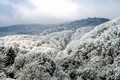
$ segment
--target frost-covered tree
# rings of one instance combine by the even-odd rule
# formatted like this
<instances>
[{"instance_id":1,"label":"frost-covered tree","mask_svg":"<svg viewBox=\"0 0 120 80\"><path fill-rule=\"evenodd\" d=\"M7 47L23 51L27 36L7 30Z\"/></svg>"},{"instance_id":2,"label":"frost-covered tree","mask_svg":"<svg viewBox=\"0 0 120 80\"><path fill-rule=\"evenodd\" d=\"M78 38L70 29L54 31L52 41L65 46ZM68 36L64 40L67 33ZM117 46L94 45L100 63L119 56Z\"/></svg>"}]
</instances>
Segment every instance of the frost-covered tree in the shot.
<instances>
[{"instance_id":1,"label":"frost-covered tree","mask_svg":"<svg viewBox=\"0 0 120 80\"><path fill-rule=\"evenodd\" d=\"M119 80L120 78L120 67L119 69L120 63L120 18L118 18L103 24L99 25L94 28L94 27L90 28L88 27L84 28L80 28L74 31L72 30L68 30L56 32L40 36L20 35L15 35L7 36L0 38L0 64L2 60L5 56L7 56L11 56L11 52L12 53L16 54L14 55L16 56L12 55L8 62L11 63L5 67L0 65L0 79L3 80L11 79L18 80ZM11 48L7 48L7 46L12 46L12 50ZM7 54L5 55L3 53L7 50ZM6 62L5 60L4 65Z\"/></svg>"}]
</instances>

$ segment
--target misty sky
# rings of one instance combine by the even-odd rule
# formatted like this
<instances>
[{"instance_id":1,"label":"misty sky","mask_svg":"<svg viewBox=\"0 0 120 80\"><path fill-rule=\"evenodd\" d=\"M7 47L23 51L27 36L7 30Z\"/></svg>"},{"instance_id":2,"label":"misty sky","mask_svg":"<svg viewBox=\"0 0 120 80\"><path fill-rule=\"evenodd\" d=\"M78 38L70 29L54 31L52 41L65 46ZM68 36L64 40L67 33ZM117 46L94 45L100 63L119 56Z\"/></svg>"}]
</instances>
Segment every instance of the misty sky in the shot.
<instances>
[{"instance_id":1,"label":"misty sky","mask_svg":"<svg viewBox=\"0 0 120 80\"><path fill-rule=\"evenodd\" d=\"M12 25L17 24L29 24L33 23L48 24L54 24L61 23L65 22L70 21L81 19L89 17L102 17L112 19L120 16L120 0L0 0L0 26Z\"/></svg>"}]
</instances>

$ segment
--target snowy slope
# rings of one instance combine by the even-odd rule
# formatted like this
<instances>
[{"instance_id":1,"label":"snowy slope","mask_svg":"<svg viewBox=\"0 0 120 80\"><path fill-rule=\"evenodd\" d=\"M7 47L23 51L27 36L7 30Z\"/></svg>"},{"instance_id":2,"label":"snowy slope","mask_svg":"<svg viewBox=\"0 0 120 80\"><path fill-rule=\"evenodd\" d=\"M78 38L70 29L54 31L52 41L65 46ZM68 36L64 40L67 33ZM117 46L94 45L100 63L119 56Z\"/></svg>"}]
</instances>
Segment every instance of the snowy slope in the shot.
<instances>
[{"instance_id":1,"label":"snowy slope","mask_svg":"<svg viewBox=\"0 0 120 80\"><path fill-rule=\"evenodd\" d=\"M65 31L59 32L55 32L44 36L39 36L23 35L17 35L11 36L13 35L9 36L6 36L2 38L0 38L1 40L1 46L7 46L5 47L10 46L14 46L19 48L22 49L30 51L34 51L35 50L37 52L47 53L45 52L53 53L57 53L59 51L64 49L69 42L70 42L73 31L69 30ZM54 52L51 52L52 51Z\"/></svg>"},{"instance_id":2,"label":"snowy slope","mask_svg":"<svg viewBox=\"0 0 120 80\"><path fill-rule=\"evenodd\" d=\"M65 50L60 52L56 58L57 62L59 62L58 65L61 65L63 70L67 73L70 74L71 74L71 70L73 74L74 72L74 77L72 78L76 78L79 80L109 80L113 79L114 80L118 80L120 79L120 75L119 70L120 70L119 66L120 54L120 18L113 20L104 24L98 26L94 29L88 33L83 36L78 40L73 41L69 43Z\"/></svg>"},{"instance_id":3,"label":"snowy slope","mask_svg":"<svg viewBox=\"0 0 120 80\"><path fill-rule=\"evenodd\" d=\"M9 78L17 80L69 80L120 80L120 70L119 66L120 58L120 18L118 18L111 21L102 24L95 27L83 27L79 28L76 30L64 30L56 32L51 33L46 35L40 36L20 35L8 36L0 38L0 51L2 56L0 56L0 67L0 79L2 80L6 80L4 79ZM3 60L7 60L9 63L8 57L9 59L9 55L7 55L9 51L10 51L16 55L14 62L6 66L6 68L3 66L6 65ZM12 46L14 51L14 52L11 51L9 47ZM14 76L8 75L9 74L14 74Z\"/></svg>"}]
</instances>

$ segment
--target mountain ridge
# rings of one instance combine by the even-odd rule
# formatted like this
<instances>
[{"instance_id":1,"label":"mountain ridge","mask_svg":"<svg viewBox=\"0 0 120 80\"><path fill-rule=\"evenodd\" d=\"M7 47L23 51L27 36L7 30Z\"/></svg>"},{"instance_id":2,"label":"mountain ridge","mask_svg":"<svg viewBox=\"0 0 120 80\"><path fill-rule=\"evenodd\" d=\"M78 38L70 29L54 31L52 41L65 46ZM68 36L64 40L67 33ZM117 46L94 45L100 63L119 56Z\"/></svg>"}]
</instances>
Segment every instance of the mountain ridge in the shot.
<instances>
[{"instance_id":1,"label":"mountain ridge","mask_svg":"<svg viewBox=\"0 0 120 80\"><path fill-rule=\"evenodd\" d=\"M28 24L14 25L4 27L0 27L0 34L8 34L6 35L13 34L39 34L44 31L47 30L46 32L50 32L51 29L51 33L53 31L59 30L70 29L76 29L80 27L87 26L95 26L105 22L109 21L109 19L103 18L87 18L89 19L84 19L78 20L63 24L57 25L49 25L35 24Z\"/></svg>"}]
</instances>

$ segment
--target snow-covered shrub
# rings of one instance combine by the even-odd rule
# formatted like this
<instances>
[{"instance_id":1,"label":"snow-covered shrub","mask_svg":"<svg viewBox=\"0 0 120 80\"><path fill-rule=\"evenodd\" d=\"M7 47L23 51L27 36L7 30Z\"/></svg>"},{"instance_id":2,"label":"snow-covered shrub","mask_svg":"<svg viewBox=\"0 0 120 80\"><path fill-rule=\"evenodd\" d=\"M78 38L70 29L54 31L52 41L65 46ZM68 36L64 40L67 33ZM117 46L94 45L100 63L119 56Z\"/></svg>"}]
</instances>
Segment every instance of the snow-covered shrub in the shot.
<instances>
[{"instance_id":1,"label":"snow-covered shrub","mask_svg":"<svg viewBox=\"0 0 120 80\"><path fill-rule=\"evenodd\" d=\"M52 80L50 78L52 77L48 74L50 73L47 73L45 67L43 65L39 65L39 63L38 62L34 62L32 63L31 63L25 66L23 69L22 73L20 74L21 76L17 79L24 80Z\"/></svg>"},{"instance_id":2,"label":"snow-covered shrub","mask_svg":"<svg viewBox=\"0 0 120 80\"><path fill-rule=\"evenodd\" d=\"M40 58L40 59L30 63L30 64L25 65L22 70L20 74L23 75L19 77L20 79L21 80L53 80L51 78L53 75L56 69L56 64L51 60L47 58Z\"/></svg>"},{"instance_id":3,"label":"snow-covered shrub","mask_svg":"<svg viewBox=\"0 0 120 80\"><path fill-rule=\"evenodd\" d=\"M84 34L89 32L90 31L94 28L94 26L90 26L88 27L84 27L78 28L74 34L72 35L71 39L74 40L79 40Z\"/></svg>"}]
</instances>

